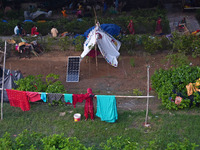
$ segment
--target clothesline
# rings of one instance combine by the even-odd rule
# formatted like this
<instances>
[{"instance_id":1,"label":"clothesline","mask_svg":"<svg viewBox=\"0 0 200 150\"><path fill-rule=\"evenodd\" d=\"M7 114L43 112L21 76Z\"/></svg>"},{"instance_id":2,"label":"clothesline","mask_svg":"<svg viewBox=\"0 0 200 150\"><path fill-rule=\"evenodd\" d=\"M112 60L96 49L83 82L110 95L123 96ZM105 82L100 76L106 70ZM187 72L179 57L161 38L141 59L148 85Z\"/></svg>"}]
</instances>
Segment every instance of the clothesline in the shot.
<instances>
[{"instance_id":1,"label":"clothesline","mask_svg":"<svg viewBox=\"0 0 200 150\"><path fill-rule=\"evenodd\" d=\"M128 96L118 95L114 95L115 97L120 98L154 98L154 96ZM46 92L37 92L40 94L44 93ZM48 94L50 93L45 93ZM67 94L68 94L68 93L67 92ZM64 95L64 94L63 93L63 95ZM96 98L96 95L95 96Z\"/></svg>"},{"instance_id":2,"label":"clothesline","mask_svg":"<svg viewBox=\"0 0 200 150\"><path fill-rule=\"evenodd\" d=\"M113 95L117 98L154 98L154 96L129 96L117 95ZM46 93L44 94L48 94L50 93L40 92L36 92L39 94ZM1 88L0 88L1 91L3 89ZM4 90L6 90L5 88ZM67 94L68 94L68 93L67 92ZM64 95L64 94L63 93L63 95ZM96 95L95 96L96 98Z\"/></svg>"}]
</instances>

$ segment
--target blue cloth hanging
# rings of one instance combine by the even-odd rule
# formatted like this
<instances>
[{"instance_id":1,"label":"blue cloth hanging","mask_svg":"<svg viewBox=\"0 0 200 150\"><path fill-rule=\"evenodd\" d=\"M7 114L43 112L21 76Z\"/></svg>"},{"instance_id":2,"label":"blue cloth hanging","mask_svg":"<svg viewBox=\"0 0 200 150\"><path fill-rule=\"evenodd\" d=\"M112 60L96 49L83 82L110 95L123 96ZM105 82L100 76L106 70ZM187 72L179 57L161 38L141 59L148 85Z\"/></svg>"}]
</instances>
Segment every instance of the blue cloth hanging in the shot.
<instances>
[{"instance_id":1,"label":"blue cloth hanging","mask_svg":"<svg viewBox=\"0 0 200 150\"><path fill-rule=\"evenodd\" d=\"M66 103L68 102L72 104L73 100L73 94L64 94L64 99Z\"/></svg>"},{"instance_id":2,"label":"blue cloth hanging","mask_svg":"<svg viewBox=\"0 0 200 150\"><path fill-rule=\"evenodd\" d=\"M41 94L41 98L44 102L48 102L46 100L46 94L47 93L43 92Z\"/></svg>"},{"instance_id":3,"label":"blue cloth hanging","mask_svg":"<svg viewBox=\"0 0 200 150\"><path fill-rule=\"evenodd\" d=\"M103 121L104 121L112 123L116 122L117 118L118 120L118 116L117 109L116 100L115 96L111 95L107 96L109 95L96 95L97 99L97 111L96 116L100 117L102 122Z\"/></svg>"}]
</instances>

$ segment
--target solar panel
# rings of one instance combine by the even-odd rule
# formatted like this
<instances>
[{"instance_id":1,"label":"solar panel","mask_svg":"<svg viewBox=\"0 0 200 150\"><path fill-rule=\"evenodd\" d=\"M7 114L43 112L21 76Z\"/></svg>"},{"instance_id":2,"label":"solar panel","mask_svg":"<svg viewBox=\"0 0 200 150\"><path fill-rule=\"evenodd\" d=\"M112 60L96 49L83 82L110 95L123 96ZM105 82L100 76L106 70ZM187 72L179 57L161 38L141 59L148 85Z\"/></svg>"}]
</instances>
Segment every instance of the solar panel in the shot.
<instances>
[{"instance_id":1,"label":"solar panel","mask_svg":"<svg viewBox=\"0 0 200 150\"><path fill-rule=\"evenodd\" d=\"M80 57L78 56L71 56L69 57L68 58L68 62L67 71L67 75L66 82L79 82L79 78L80 66Z\"/></svg>"}]
</instances>

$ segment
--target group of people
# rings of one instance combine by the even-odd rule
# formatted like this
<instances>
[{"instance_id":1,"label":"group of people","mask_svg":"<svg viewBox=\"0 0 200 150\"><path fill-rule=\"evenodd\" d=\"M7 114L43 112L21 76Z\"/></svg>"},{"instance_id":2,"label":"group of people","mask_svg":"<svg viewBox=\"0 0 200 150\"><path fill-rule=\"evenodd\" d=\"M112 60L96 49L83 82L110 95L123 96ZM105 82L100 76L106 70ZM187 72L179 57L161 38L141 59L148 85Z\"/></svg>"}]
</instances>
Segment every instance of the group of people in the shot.
<instances>
[{"instance_id":1,"label":"group of people","mask_svg":"<svg viewBox=\"0 0 200 150\"><path fill-rule=\"evenodd\" d=\"M23 28L21 24L17 24L14 29L14 34L17 36L21 36L22 37L27 35L25 30ZM34 37L38 36L40 34L37 30L37 29L36 25L33 25L31 29L31 36ZM53 26L52 25L51 33L52 37L57 37L58 33L58 30Z\"/></svg>"},{"instance_id":2,"label":"group of people","mask_svg":"<svg viewBox=\"0 0 200 150\"><path fill-rule=\"evenodd\" d=\"M155 34L157 35L161 35L163 33L162 28L162 20L160 16L159 16L156 22ZM131 19L127 27L129 31L130 34L135 34L134 24L132 20Z\"/></svg>"},{"instance_id":3,"label":"group of people","mask_svg":"<svg viewBox=\"0 0 200 150\"><path fill-rule=\"evenodd\" d=\"M25 30L23 29L22 25L18 23L15 27L14 30L14 34L17 36L26 36L27 35ZM34 24L31 29L31 36L38 36L39 34L38 30L37 32L37 28Z\"/></svg>"}]
</instances>

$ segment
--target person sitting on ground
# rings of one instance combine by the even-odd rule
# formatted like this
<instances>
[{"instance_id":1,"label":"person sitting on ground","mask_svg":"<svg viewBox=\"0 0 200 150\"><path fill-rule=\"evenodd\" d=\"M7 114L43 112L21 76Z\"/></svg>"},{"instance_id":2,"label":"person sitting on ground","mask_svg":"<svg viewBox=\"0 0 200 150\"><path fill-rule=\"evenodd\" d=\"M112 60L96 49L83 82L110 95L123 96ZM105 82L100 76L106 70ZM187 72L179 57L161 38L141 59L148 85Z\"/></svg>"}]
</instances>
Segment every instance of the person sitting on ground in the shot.
<instances>
[{"instance_id":1,"label":"person sitting on ground","mask_svg":"<svg viewBox=\"0 0 200 150\"><path fill-rule=\"evenodd\" d=\"M18 36L20 35L20 30L19 32L20 24L17 24L14 29L14 34Z\"/></svg>"},{"instance_id":2,"label":"person sitting on ground","mask_svg":"<svg viewBox=\"0 0 200 150\"><path fill-rule=\"evenodd\" d=\"M39 32L37 32L37 28L34 24L31 29L31 36L35 36L39 35Z\"/></svg>"},{"instance_id":3,"label":"person sitting on ground","mask_svg":"<svg viewBox=\"0 0 200 150\"><path fill-rule=\"evenodd\" d=\"M52 26L51 33L52 37L57 37L58 31L54 26Z\"/></svg>"}]
</instances>

